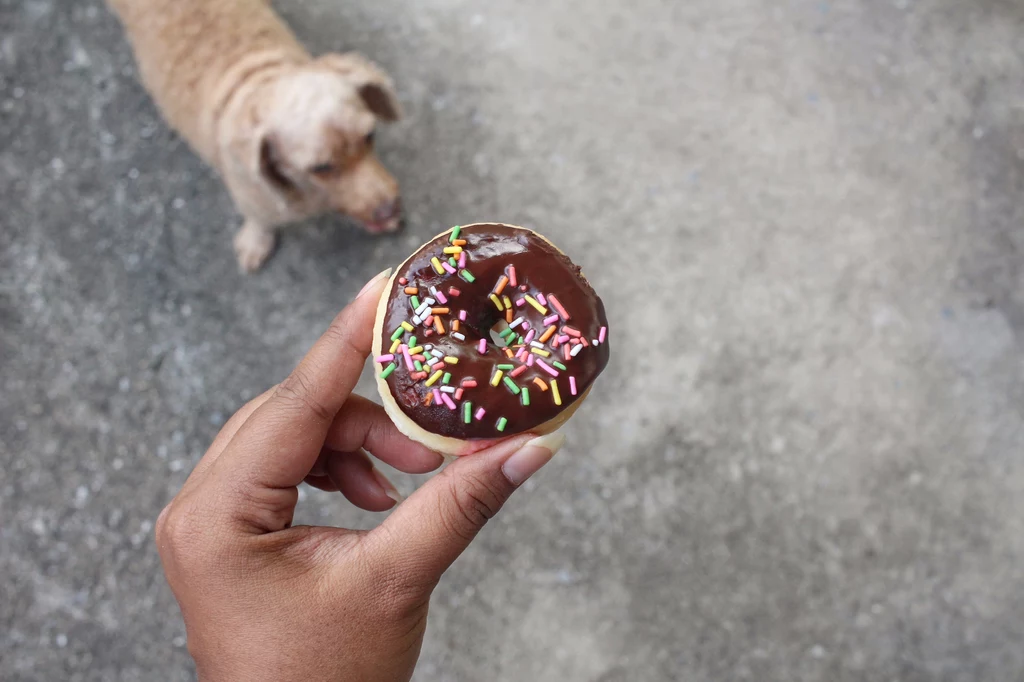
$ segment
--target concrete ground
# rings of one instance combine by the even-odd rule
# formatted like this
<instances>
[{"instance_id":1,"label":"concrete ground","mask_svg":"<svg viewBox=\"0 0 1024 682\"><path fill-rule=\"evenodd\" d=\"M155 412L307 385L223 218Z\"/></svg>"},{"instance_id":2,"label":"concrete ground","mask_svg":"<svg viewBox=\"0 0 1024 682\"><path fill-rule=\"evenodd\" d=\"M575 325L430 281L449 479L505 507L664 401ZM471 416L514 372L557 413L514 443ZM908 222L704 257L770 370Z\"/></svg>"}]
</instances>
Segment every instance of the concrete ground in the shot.
<instances>
[{"instance_id":1,"label":"concrete ground","mask_svg":"<svg viewBox=\"0 0 1024 682\"><path fill-rule=\"evenodd\" d=\"M229 241L237 219L220 183L163 124L138 82L118 25L97 0L0 0L0 678L7 680L188 680L193 676L177 608L164 582L152 541L153 522L229 413L283 375L365 280L450 223L495 219L541 228L583 264L608 305L616 356L588 404L567 428L570 447L513 499L445 578L435 596L418 681L875 680L1024 680L1024 8L1011 0L636 0L517 0L288 0L281 10L315 51L355 46L386 65L399 83L409 117L380 136L383 157L402 179L411 223L402 235L376 239L329 219L295 229L262 274L246 278L236 271ZM307 491L299 510L302 521L368 527L378 521L336 497Z\"/></svg>"}]
</instances>

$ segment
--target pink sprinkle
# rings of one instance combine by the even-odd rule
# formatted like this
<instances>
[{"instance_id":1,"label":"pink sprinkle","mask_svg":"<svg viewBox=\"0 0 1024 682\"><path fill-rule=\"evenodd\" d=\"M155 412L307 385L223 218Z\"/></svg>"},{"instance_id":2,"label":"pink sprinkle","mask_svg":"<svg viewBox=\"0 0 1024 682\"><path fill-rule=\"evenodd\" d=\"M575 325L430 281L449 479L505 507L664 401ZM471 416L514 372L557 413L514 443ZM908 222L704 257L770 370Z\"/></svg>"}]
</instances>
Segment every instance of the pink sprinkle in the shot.
<instances>
[{"instance_id":1,"label":"pink sprinkle","mask_svg":"<svg viewBox=\"0 0 1024 682\"><path fill-rule=\"evenodd\" d=\"M434 319L433 315L429 315L424 321L424 326L425 326L429 327L433 325L433 321Z\"/></svg>"},{"instance_id":2,"label":"pink sprinkle","mask_svg":"<svg viewBox=\"0 0 1024 682\"><path fill-rule=\"evenodd\" d=\"M468 388L472 388L477 387L478 383L474 380L469 379L465 379L461 382L462 387Z\"/></svg>"},{"instance_id":3,"label":"pink sprinkle","mask_svg":"<svg viewBox=\"0 0 1024 682\"><path fill-rule=\"evenodd\" d=\"M533 354L529 354L527 357L526 362L527 366L531 366L533 365L536 358L537 357Z\"/></svg>"},{"instance_id":4,"label":"pink sprinkle","mask_svg":"<svg viewBox=\"0 0 1024 682\"><path fill-rule=\"evenodd\" d=\"M462 321L466 321L467 317L467 314L465 310L460 310L459 315L459 320Z\"/></svg>"},{"instance_id":5,"label":"pink sprinkle","mask_svg":"<svg viewBox=\"0 0 1024 682\"><path fill-rule=\"evenodd\" d=\"M562 305L560 301L552 294L548 298L549 302L556 311L563 319L568 320L570 317L568 313Z\"/></svg>"},{"instance_id":6,"label":"pink sprinkle","mask_svg":"<svg viewBox=\"0 0 1024 682\"><path fill-rule=\"evenodd\" d=\"M441 397L445 404L451 410L456 410L456 405L448 395L447 393L441 393Z\"/></svg>"},{"instance_id":7,"label":"pink sprinkle","mask_svg":"<svg viewBox=\"0 0 1024 682\"><path fill-rule=\"evenodd\" d=\"M527 352L527 350L525 346L518 351L515 357L520 361L522 362L523 360L523 356L525 356Z\"/></svg>"},{"instance_id":8,"label":"pink sprinkle","mask_svg":"<svg viewBox=\"0 0 1024 682\"><path fill-rule=\"evenodd\" d=\"M579 339L583 346L586 347L590 345L586 339L582 337Z\"/></svg>"},{"instance_id":9,"label":"pink sprinkle","mask_svg":"<svg viewBox=\"0 0 1024 682\"><path fill-rule=\"evenodd\" d=\"M600 343L604 343L606 338L607 331L607 327L602 326L599 333L598 340Z\"/></svg>"},{"instance_id":10,"label":"pink sprinkle","mask_svg":"<svg viewBox=\"0 0 1024 682\"><path fill-rule=\"evenodd\" d=\"M458 261L459 268L465 269L466 265L467 256L466 255L466 251L461 251Z\"/></svg>"},{"instance_id":11,"label":"pink sprinkle","mask_svg":"<svg viewBox=\"0 0 1024 682\"><path fill-rule=\"evenodd\" d=\"M568 345L564 345L562 346L563 350L563 356L566 361L569 361L571 357L570 346Z\"/></svg>"},{"instance_id":12,"label":"pink sprinkle","mask_svg":"<svg viewBox=\"0 0 1024 682\"><path fill-rule=\"evenodd\" d=\"M446 261L445 261L441 263L443 268L450 274L455 274L456 272L455 268L454 268Z\"/></svg>"},{"instance_id":13,"label":"pink sprinkle","mask_svg":"<svg viewBox=\"0 0 1024 682\"><path fill-rule=\"evenodd\" d=\"M384 354L386 355L381 355L375 358L375 362L384 364L389 363L393 361L395 356L392 354Z\"/></svg>"},{"instance_id":14,"label":"pink sprinkle","mask_svg":"<svg viewBox=\"0 0 1024 682\"><path fill-rule=\"evenodd\" d=\"M551 315L543 320L543 324L546 326L553 324L559 320L559 315Z\"/></svg>"},{"instance_id":15,"label":"pink sprinkle","mask_svg":"<svg viewBox=\"0 0 1024 682\"><path fill-rule=\"evenodd\" d=\"M476 411L475 415L475 419L477 420L481 420L485 414L485 410L482 406Z\"/></svg>"},{"instance_id":16,"label":"pink sprinkle","mask_svg":"<svg viewBox=\"0 0 1024 682\"><path fill-rule=\"evenodd\" d=\"M445 304L447 303L447 299L443 293L439 290L436 293L437 298L441 304Z\"/></svg>"},{"instance_id":17,"label":"pink sprinkle","mask_svg":"<svg viewBox=\"0 0 1024 682\"><path fill-rule=\"evenodd\" d=\"M551 341L551 345L552 349L557 349L559 345L559 342L557 338L553 338Z\"/></svg>"},{"instance_id":18,"label":"pink sprinkle","mask_svg":"<svg viewBox=\"0 0 1024 682\"><path fill-rule=\"evenodd\" d=\"M450 287L448 291L449 295L456 297L458 297L461 293L461 291L455 287Z\"/></svg>"},{"instance_id":19,"label":"pink sprinkle","mask_svg":"<svg viewBox=\"0 0 1024 682\"><path fill-rule=\"evenodd\" d=\"M433 335L433 329L428 329L424 332L424 336L426 337L429 337Z\"/></svg>"},{"instance_id":20,"label":"pink sprinkle","mask_svg":"<svg viewBox=\"0 0 1024 682\"><path fill-rule=\"evenodd\" d=\"M521 292L526 292L528 289L527 285L524 284L519 286L519 288Z\"/></svg>"},{"instance_id":21,"label":"pink sprinkle","mask_svg":"<svg viewBox=\"0 0 1024 682\"><path fill-rule=\"evenodd\" d=\"M486 354L487 346L485 339L481 338L478 346L478 350L481 355Z\"/></svg>"},{"instance_id":22,"label":"pink sprinkle","mask_svg":"<svg viewBox=\"0 0 1024 682\"><path fill-rule=\"evenodd\" d=\"M569 382L571 395L576 395L577 391L575 377L570 375Z\"/></svg>"},{"instance_id":23,"label":"pink sprinkle","mask_svg":"<svg viewBox=\"0 0 1024 682\"><path fill-rule=\"evenodd\" d=\"M460 387L460 388L456 389L456 390L454 395L456 400L461 400L464 392L464 389Z\"/></svg>"},{"instance_id":24,"label":"pink sprinkle","mask_svg":"<svg viewBox=\"0 0 1024 682\"><path fill-rule=\"evenodd\" d=\"M440 391L436 388L433 389L434 403L439 405L442 401L441 395Z\"/></svg>"},{"instance_id":25,"label":"pink sprinkle","mask_svg":"<svg viewBox=\"0 0 1024 682\"><path fill-rule=\"evenodd\" d=\"M413 361L418 360L422 362L426 361L426 357L424 355L420 354L416 354L412 355L412 357Z\"/></svg>"},{"instance_id":26,"label":"pink sprinkle","mask_svg":"<svg viewBox=\"0 0 1024 682\"><path fill-rule=\"evenodd\" d=\"M516 271L514 266L509 266L508 273L510 285L514 287L518 285L516 275Z\"/></svg>"},{"instance_id":27,"label":"pink sprinkle","mask_svg":"<svg viewBox=\"0 0 1024 682\"><path fill-rule=\"evenodd\" d=\"M547 305L547 301L543 293L538 293L536 297L538 301L541 305Z\"/></svg>"},{"instance_id":28,"label":"pink sprinkle","mask_svg":"<svg viewBox=\"0 0 1024 682\"><path fill-rule=\"evenodd\" d=\"M528 369L528 365L521 365L508 373L510 377L517 377Z\"/></svg>"},{"instance_id":29,"label":"pink sprinkle","mask_svg":"<svg viewBox=\"0 0 1024 682\"><path fill-rule=\"evenodd\" d=\"M530 325L528 321L524 321L522 324L523 328L523 331L526 331L530 329Z\"/></svg>"},{"instance_id":30,"label":"pink sprinkle","mask_svg":"<svg viewBox=\"0 0 1024 682\"><path fill-rule=\"evenodd\" d=\"M561 330L565 333L575 337L580 337L582 336L580 332L574 328L568 326L564 326Z\"/></svg>"},{"instance_id":31,"label":"pink sprinkle","mask_svg":"<svg viewBox=\"0 0 1024 682\"><path fill-rule=\"evenodd\" d=\"M400 285L406 285L408 282L406 278L405 277L401 277L398 281Z\"/></svg>"},{"instance_id":32,"label":"pink sprinkle","mask_svg":"<svg viewBox=\"0 0 1024 682\"><path fill-rule=\"evenodd\" d=\"M546 364L542 359L536 360L536 364L541 367L544 371L548 373L552 376L557 377L559 372L555 369Z\"/></svg>"},{"instance_id":33,"label":"pink sprinkle","mask_svg":"<svg viewBox=\"0 0 1024 682\"><path fill-rule=\"evenodd\" d=\"M529 345L534 338L536 334L536 330L531 329L527 334L524 341L526 345Z\"/></svg>"},{"instance_id":34,"label":"pink sprinkle","mask_svg":"<svg viewBox=\"0 0 1024 682\"><path fill-rule=\"evenodd\" d=\"M515 301L516 308L517 307L521 307L526 303L525 298L520 298Z\"/></svg>"},{"instance_id":35,"label":"pink sprinkle","mask_svg":"<svg viewBox=\"0 0 1024 682\"><path fill-rule=\"evenodd\" d=\"M444 368L445 365L443 361L430 365L431 369L435 371Z\"/></svg>"},{"instance_id":36,"label":"pink sprinkle","mask_svg":"<svg viewBox=\"0 0 1024 682\"><path fill-rule=\"evenodd\" d=\"M415 370L414 364L409 352L407 345L403 344L401 347L405 362L408 370L411 372Z\"/></svg>"},{"instance_id":37,"label":"pink sprinkle","mask_svg":"<svg viewBox=\"0 0 1024 682\"><path fill-rule=\"evenodd\" d=\"M567 335L562 335L557 338L558 342L562 344L566 343L570 341L571 337Z\"/></svg>"}]
</instances>

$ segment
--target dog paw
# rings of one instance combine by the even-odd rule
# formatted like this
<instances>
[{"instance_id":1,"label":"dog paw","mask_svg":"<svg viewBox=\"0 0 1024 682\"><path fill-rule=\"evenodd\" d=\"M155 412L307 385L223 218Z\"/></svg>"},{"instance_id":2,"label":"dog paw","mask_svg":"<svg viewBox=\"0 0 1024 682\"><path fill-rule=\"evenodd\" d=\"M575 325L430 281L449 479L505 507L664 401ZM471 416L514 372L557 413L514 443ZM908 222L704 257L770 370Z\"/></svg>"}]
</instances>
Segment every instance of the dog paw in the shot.
<instances>
[{"instance_id":1,"label":"dog paw","mask_svg":"<svg viewBox=\"0 0 1024 682\"><path fill-rule=\"evenodd\" d=\"M275 246L275 236L273 232L259 228L247 223L236 235L234 239L234 247L239 265L242 271L246 273L252 273L259 270L273 251Z\"/></svg>"}]
</instances>

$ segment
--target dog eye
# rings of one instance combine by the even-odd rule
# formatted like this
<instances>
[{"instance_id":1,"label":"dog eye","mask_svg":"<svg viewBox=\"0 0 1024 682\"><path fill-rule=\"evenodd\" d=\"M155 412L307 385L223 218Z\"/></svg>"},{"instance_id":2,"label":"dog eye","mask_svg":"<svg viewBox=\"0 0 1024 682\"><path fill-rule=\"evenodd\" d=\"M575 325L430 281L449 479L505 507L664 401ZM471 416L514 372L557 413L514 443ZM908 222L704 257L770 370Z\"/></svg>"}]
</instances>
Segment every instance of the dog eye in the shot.
<instances>
[{"instance_id":1,"label":"dog eye","mask_svg":"<svg viewBox=\"0 0 1024 682\"><path fill-rule=\"evenodd\" d=\"M335 166L330 163L321 163L323 164L318 164L310 168L310 172L316 175L329 175L333 174L335 170Z\"/></svg>"},{"instance_id":2,"label":"dog eye","mask_svg":"<svg viewBox=\"0 0 1024 682\"><path fill-rule=\"evenodd\" d=\"M365 138L365 145L368 147L372 147L375 141L375 131L371 131Z\"/></svg>"}]
</instances>

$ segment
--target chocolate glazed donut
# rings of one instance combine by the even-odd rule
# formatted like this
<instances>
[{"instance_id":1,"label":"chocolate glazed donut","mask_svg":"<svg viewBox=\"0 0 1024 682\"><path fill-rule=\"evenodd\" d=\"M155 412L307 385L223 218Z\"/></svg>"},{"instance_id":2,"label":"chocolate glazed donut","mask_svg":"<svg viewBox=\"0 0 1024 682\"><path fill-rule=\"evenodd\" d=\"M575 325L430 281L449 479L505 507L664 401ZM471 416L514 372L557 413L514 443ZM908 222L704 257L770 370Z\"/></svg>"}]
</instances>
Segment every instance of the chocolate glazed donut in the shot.
<instances>
[{"instance_id":1,"label":"chocolate glazed donut","mask_svg":"<svg viewBox=\"0 0 1024 682\"><path fill-rule=\"evenodd\" d=\"M575 411L608 361L607 320L602 302L576 264L547 240L529 229L499 224L475 224L451 229L426 243L394 272L378 306L373 343L379 390L388 413L405 434L441 452L458 455L478 448L466 446L465 440L493 439L528 431L540 434L555 430Z\"/></svg>"}]
</instances>

